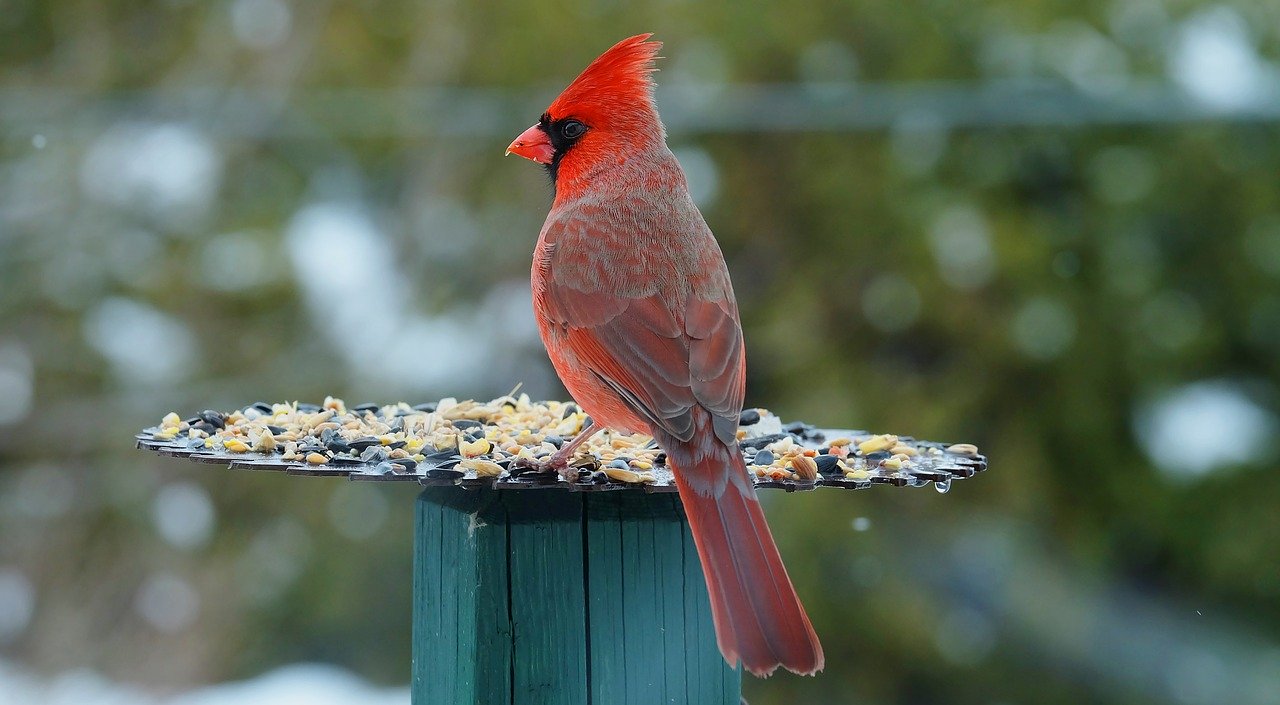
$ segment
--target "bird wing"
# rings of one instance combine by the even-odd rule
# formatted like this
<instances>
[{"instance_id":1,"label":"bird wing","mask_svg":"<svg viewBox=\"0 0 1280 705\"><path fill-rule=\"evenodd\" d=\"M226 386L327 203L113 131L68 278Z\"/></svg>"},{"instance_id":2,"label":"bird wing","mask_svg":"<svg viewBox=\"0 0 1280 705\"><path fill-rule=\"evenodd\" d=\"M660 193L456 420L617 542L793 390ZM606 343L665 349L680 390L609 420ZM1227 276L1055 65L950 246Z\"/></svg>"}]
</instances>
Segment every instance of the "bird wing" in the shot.
<instances>
[{"instance_id":1,"label":"bird wing","mask_svg":"<svg viewBox=\"0 0 1280 705\"><path fill-rule=\"evenodd\" d=\"M563 332L565 342L586 366L640 416L677 439L690 442L696 431L695 407L709 411L716 436L726 444L734 444L744 393L744 347L738 314L722 258L715 249L720 272L687 273L684 291L672 292L653 287L631 294L610 292L635 290L634 279L641 272L619 271L632 282L618 287L599 279L600 267L593 268L596 276L583 276L582 262L576 262L562 241L548 264L544 298L545 316ZM723 281L723 286L698 284Z\"/></svg>"}]
</instances>

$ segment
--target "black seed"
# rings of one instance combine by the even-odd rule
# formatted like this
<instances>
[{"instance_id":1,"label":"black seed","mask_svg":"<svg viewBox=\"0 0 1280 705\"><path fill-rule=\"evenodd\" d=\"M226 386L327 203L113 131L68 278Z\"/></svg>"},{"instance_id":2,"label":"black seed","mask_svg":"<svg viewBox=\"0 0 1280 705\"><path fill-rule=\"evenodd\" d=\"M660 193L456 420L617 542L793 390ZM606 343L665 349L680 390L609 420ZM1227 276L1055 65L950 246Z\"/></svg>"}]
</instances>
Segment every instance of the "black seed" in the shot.
<instances>
[{"instance_id":1,"label":"black seed","mask_svg":"<svg viewBox=\"0 0 1280 705\"><path fill-rule=\"evenodd\" d=\"M593 420L591 416L588 415L584 417L582 427L585 428L589 427L593 422Z\"/></svg>"},{"instance_id":2,"label":"black seed","mask_svg":"<svg viewBox=\"0 0 1280 705\"><path fill-rule=\"evenodd\" d=\"M412 408L415 410L423 412L434 412L437 407L438 402L429 402L415 405Z\"/></svg>"},{"instance_id":3,"label":"black seed","mask_svg":"<svg viewBox=\"0 0 1280 705\"><path fill-rule=\"evenodd\" d=\"M204 421L200 421L193 425L192 427L209 435L215 434L220 429L217 427Z\"/></svg>"},{"instance_id":4,"label":"black seed","mask_svg":"<svg viewBox=\"0 0 1280 705\"><path fill-rule=\"evenodd\" d=\"M866 454L865 458L870 461L877 461L889 459L892 455L887 451L882 450Z\"/></svg>"},{"instance_id":5,"label":"black seed","mask_svg":"<svg viewBox=\"0 0 1280 705\"><path fill-rule=\"evenodd\" d=\"M446 449L448 450L437 451L424 456L424 462L439 463L449 460L456 459L460 460L461 456L453 449Z\"/></svg>"},{"instance_id":6,"label":"black seed","mask_svg":"<svg viewBox=\"0 0 1280 705\"><path fill-rule=\"evenodd\" d=\"M332 439L326 443L326 448L335 453L347 453L351 452L353 447L340 439Z\"/></svg>"},{"instance_id":7,"label":"black seed","mask_svg":"<svg viewBox=\"0 0 1280 705\"><path fill-rule=\"evenodd\" d=\"M377 404L373 403L363 403L353 407L353 411L364 412L372 412L376 411L381 407Z\"/></svg>"},{"instance_id":8,"label":"black seed","mask_svg":"<svg viewBox=\"0 0 1280 705\"><path fill-rule=\"evenodd\" d=\"M327 450L324 446L318 445L306 445L298 449L301 454L305 455L313 452L321 454L325 454Z\"/></svg>"},{"instance_id":9,"label":"black seed","mask_svg":"<svg viewBox=\"0 0 1280 705\"><path fill-rule=\"evenodd\" d=\"M393 459L392 462L404 465L407 469L411 471L416 468L418 463L411 458L399 458L397 459Z\"/></svg>"},{"instance_id":10,"label":"black seed","mask_svg":"<svg viewBox=\"0 0 1280 705\"><path fill-rule=\"evenodd\" d=\"M775 460L775 456L769 450L761 450L754 455L753 464L763 466L771 466Z\"/></svg>"},{"instance_id":11,"label":"black seed","mask_svg":"<svg viewBox=\"0 0 1280 705\"><path fill-rule=\"evenodd\" d=\"M326 445L333 439L338 435L335 429L326 429L322 431L319 438L321 443Z\"/></svg>"},{"instance_id":12,"label":"black seed","mask_svg":"<svg viewBox=\"0 0 1280 705\"><path fill-rule=\"evenodd\" d=\"M274 425L267 425L266 428L274 435L285 433L285 428Z\"/></svg>"},{"instance_id":13,"label":"black seed","mask_svg":"<svg viewBox=\"0 0 1280 705\"><path fill-rule=\"evenodd\" d=\"M614 460L609 463L608 467L615 468L624 469L628 469L628 463L620 458Z\"/></svg>"},{"instance_id":14,"label":"black seed","mask_svg":"<svg viewBox=\"0 0 1280 705\"><path fill-rule=\"evenodd\" d=\"M610 480L607 474L599 470L590 473L590 481L596 484L607 484Z\"/></svg>"},{"instance_id":15,"label":"black seed","mask_svg":"<svg viewBox=\"0 0 1280 705\"><path fill-rule=\"evenodd\" d=\"M562 414L562 420L567 418L571 415L580 410L575 403L569 403L565 405L564 410Z\"/></svg>"},{"instance_id":16,"label":"black seed","mask_svg":"<svg viewBox=\"0 0 1280 705\"><path fill-rule=\"evenodd\" d=\"M776 433L743 440L740 444L743 448L747 448L756 449L761 448L786 437L789 434Z\"/></svg>"},{"instance_id":17,"label":"black seed","mask_svg":"<svg viewBox=\"0 0 1280 705\"><path fill-rule=\"evenodd\" d=\"M665 465L667 460L667 456L665 452L659 452L655 457L653 461L655 465Z\"/></svg>"},{"instance_id":18,"label":"black seed","mask_svg":"<svg viewBox=\"0 0 1280 705\"><path fill-rule=\"evenodd\" d=\"M389 423L390 431L395 432L399 432L404 431L404 422L402 417L398 416Z\"/></svg>"},{"instance_id":19,"label":"black seed","mask_svg":"<svg viewBox=\"0 0 1280 705\"><path fill-rule=\"evenodd\" d=\"M366 436L349 442L348 445L359 452L363 452L366 448L374 446L380 446L381 444L380 440L374 437L370 437Z\"/></svg>"},{"instance_id":20,"label":"black seed","mask_svg":"<svg viewBox=\"0 0 1280 705\"><path fill-rule=\"evenodd\" d=\"M753 425L759 422L761 418L759 411L755 409L748 409L741 412L739 424L744 426Z\"/></svg>"},{"instance_id":21,"label":"black seed","mask_svg":"<svg viewBox=\"0 0 1280 705\"><path fill-rule=\"evenodd\" d=\"M462 419L453 421L453 427L459 430L483 428L483 424L477 421L473 420Z\"/></svg>"},{"instance_id":22,"label":"black seed","mask_svg":"<svg viewBox=\"0 0 1280 705\"><path fill-rule=\"evenodd\" d=\"M813 427L803 422L797 421L784 425L783 430L790 433L800 434L812 429Z\"/></svg>"},{"instance_id":23,"label":"black seed","mask_svg":"<svg viewBox=\"0 0 1280 705\"><path fill-rule=\"evenodd\" d=\"M817 465L818 472L824 474L842 472L837 465L839 459L835 456L823 454L815 457L814 459Z\"/></svg>"},{"instance_id":24,"label":"black seed","mask_svg":"<svg viewBox=\"0 0 1280 705\"><path fill-rule=\"evenodd\" d=\"M271 404L264 402L259 401L252 404L249 408L255 409L265 414L271 413L273 408Z\"/></svg>"},{"instance_id":25,"label":"black seed","mask_svg":"<svg viewBox=\"0 0 1280 705\"><path fill-rule=\"evenodd\" d=\"M197 416L206 423L219 429L225 428L225 416L220 412L213 410L205 410Z\"/></svg>"},{"instance_id":26,"label":"black seed","mask_svg":"<svg viewBox=\"0 0 1280 705\"><path fill-rule=\"evenodd\" d=\"M385 447L392 450L402 448L407 445L407 441L401 441L393 442Z\"/></svg>"},{"instance_id":27,"label":"black seed","mask_svg":"<svg viewBox=\"0 0 1280 705\"><path fill-rule=\"evenodd\" d=\"M299 402L296 408L300 411L310 413L315 413L321 411L321 406L316 404Z\"/></svg>"},{"instance_id":28,"label":"black seed","mask_svg":"<svg viewBox=\"0 0 1280 705\"><path fill-rule=\"evenodd\" d=\"M508 470L510 476L514 478L521 478L538 482L555 483L558 479L556 472L548 472L536 467L519 466L512 462Z\"/></svg>"},{"instance_id":29,"label":"black seed","mask_svg":"<svg viewBox=\"0 0 1280 705\"><path fill-rule=\"evenodd\" d=\"M379 446L369 446L360 453L360 460L364 462L379 462L387 459L388 453Z\"/></svg>"},{"instance_id":30,"label":"black seed","mask_svg":"<svg viewBox=\"0 0 1280 705\"><path fill-rule=\"evenodd\" d=\"M551 444L557 448L562 447L565 441L561 436L552 434L544 437L544 441Z\"/></svg>"}]
</instances>

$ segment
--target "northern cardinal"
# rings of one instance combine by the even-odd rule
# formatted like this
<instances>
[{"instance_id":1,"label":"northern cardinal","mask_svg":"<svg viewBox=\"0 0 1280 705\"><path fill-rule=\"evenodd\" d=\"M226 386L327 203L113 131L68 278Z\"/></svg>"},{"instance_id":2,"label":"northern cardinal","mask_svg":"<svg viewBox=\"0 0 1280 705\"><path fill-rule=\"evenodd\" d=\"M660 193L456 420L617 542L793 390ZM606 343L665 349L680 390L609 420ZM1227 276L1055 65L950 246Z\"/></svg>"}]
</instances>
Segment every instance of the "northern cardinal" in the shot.
<instances>
[{"instance_id":1,"label":"northern cardinal","mask_svg":"<svg viewBox=\"0 0 1280 705\"><path fill-rule=\"evenodd\" d=\"M754 675L767 676L779 666L807 676L824 668L823 650L784 568L735 438L744 397L745 355L737 307L723 254L688 192L685 175L665 142L665 129L654 106L652 73L660 44L643 34L620 41L589 65L558 97L536 123L513 141L507 151L543 164L554 182L555 197L533 253L532 282L534 308L540 332L554 367L572 397L594 421L542 465L563 472L576 447L601 427L653 436L667 454L704 570L720 652L731 666L740 662Z\"/></svg>"}]
</instances>

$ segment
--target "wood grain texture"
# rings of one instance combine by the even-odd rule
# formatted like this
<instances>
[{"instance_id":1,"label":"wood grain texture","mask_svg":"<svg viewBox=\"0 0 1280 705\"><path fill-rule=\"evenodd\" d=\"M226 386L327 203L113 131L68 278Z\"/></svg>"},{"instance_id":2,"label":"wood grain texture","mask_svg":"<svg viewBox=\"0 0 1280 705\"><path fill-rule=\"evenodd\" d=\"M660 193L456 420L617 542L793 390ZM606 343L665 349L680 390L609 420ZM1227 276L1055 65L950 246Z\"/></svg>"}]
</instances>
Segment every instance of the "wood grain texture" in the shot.
<instances>
[{"instance_id":1,"label":"wood grain texture","mask_svg":"<svg viewBox=\"0 0 1280 705\"><path fill-rule=\"evenodd\" d=\"M447 703L497 705L738 705L740 698L740 671L727 667L717 649L701 567L677 497L627 492L582 494L551 490L515 493L455 488L428 488L418 499L415 550L413 701L416 705Z\"/></svg>"},{"instance_id":2,"label":"wood grain texture","mask_svg":"<svg viewBox=\"0 0 1280 705\"><path fill-rule=\"evenodd\" d=\"M586 629L584 579L582 499L566 491L546 491L504 495L504 502L508 508L510 604L513 642L513 705L586 705L588 701L586 684L587 664L585 637Z\"/></svg>"},{"instance_id":3,"label":"wood grain texture","mask_svg":"<svg viewBox=\"0 0 1280 705\"><path fill-rule=\"evenodd\" d=\"M495 491L470 492L449 488L428 488L418 498L415 527L412 693L414 703L506 703L510 701L512 645L508 608L507 533L505 510Z\"/></svg>"}]
</instances>

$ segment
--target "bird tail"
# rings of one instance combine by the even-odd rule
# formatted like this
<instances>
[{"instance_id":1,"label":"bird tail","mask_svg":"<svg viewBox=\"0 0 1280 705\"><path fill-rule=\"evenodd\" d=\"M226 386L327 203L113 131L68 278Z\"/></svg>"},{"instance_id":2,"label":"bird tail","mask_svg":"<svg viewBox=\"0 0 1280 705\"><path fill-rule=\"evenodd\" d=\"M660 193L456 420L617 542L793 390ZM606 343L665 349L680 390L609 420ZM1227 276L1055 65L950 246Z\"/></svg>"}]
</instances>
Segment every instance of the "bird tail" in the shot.
<instances>
[{"instance_id":1,"label":"bird tail","mask_svg":"<svg viewBox=\"0 0 1280 705\"><path fill-rule=\"evenodd\" d=\"M710 453L697 453L689 446L670 453L674 474L704 572L719 649L728 663L735 666L739 660L754 675L768 677L778 666L802 675L811 675L824 668L823 650L793 587L773 539L741 455L735 450L716 442ZM682 455L687 462L677 466Z\"/></svg>"}]
</instances>

